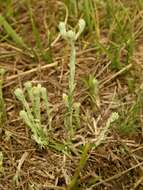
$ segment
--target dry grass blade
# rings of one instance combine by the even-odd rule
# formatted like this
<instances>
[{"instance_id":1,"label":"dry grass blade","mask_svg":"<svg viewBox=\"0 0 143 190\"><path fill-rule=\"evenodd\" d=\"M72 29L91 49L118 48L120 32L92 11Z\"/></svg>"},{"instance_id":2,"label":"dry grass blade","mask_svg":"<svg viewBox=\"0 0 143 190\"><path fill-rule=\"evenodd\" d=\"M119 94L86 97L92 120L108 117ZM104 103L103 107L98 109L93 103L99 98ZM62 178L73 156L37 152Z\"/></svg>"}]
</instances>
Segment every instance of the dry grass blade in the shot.
<instances>
[{"instance_id":1,"label":"dry grass blade","mask_svg":"<svg viewBox=\"0 0 143 190\"><path fill-rule=\"evenodd\" d=\"M20 160L19 159L19 163L17 167L16 173L13 179L14 183L15 181L17 185L18 185L20 174L21 168L24 162L28 156L28 152L25 152L22 156Z\"/></svg>"},{"instance_id":2,"label":"dry grass blade","mask_svg":"<svg viewBox=\"0 0 143 190\"><path fill-rule=\"evenodd\" d=\"M39 66L37 67L32 69L24 72L18 73L20 74L13 75L9 77L7 77L6 81L10 81L18 78L19 77L23 77L29 75L38 71L39 70ZM41 66L40 68L41 72L43 70L45 70L49 68L56 67L58 64L58 62L53 62L55 63L52 63L48 65Z\"/></svg>"}]
</instances>

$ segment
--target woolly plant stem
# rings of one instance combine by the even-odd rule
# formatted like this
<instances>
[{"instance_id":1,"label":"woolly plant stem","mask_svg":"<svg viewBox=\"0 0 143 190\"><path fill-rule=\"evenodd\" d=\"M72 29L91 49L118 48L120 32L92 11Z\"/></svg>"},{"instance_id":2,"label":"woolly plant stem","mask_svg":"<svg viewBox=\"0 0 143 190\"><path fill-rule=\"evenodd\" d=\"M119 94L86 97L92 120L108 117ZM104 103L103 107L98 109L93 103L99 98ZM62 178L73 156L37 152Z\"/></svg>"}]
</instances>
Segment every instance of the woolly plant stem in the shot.
<instances>
[{"instance_id":1,"label":"woolly plant stem","mask_svg":"<svg viewBox=\"0 0 143 190\"><path fill-rule=\"evenodd\" d=\"M70 67L69 83L69 89L68 102L69 116L69 120L70 130L73 131L73 103L74 101L73 102L74 97L73 99L75 84L75 73L76 57L76 51L75 47L74 42L71 42L71 54L69 67Z\"/></svg>"}]
</instances>

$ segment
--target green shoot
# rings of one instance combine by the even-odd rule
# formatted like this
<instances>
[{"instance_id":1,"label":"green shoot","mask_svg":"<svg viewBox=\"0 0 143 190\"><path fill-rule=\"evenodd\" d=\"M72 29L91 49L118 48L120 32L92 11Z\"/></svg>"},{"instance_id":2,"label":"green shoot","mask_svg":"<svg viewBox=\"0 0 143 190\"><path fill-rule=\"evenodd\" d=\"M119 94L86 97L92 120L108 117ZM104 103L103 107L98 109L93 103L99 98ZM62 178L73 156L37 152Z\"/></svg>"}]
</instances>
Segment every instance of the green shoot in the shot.
<instances>
[{"instance_id":1,"label":"green shoot","mask_svg":"<svg viewBox=\"0 0 143 190\"><path fill-rule=\"evenodd\" d=\"M78 188L78 181L80 173L83 169L84 168L87 161L89 152L91 148L91 144L90 143L86 143L84 147L83 154L82 152L81 158L79 162L79 163L78 167L77 167L73 177L67 188L67 190L74 190Z\"/></svg>"},{"instance_id":2,"label":"green shoot","mask_svg":"<svg viewBox=\"0 0 143 190\"><path fill-rule=\"evenodd\" d=\"M6 32L13 40L19 47L27 48L26 44L24 42L21 37L17 34L7 21L1 14L0 16L0 27L2 25L4 28Z\"/></svg>"},{"instance_id":3,"label":"green shoot","mask_svg":"<svg viewBox=\"0 0 143 190\"><path fill-rule=\"evenodd\" d=\"M91 99L91 103L95 104L93 105L97 104L95 105L100 106L99 91L99 85L97 80L94 76L90 75L84 79L83 80L86 90L87 88L86 92L87 94L90 98Z\"/></svg>"},{"instance_id":4,"label":"green shoot","mask_svg":"<svg viewBox=\"0 0 143 190\"><path fill-rule=\"evenodd\" d=\"M41 104L41 99L43 99L45 106L46 104L46 109L48 117L49 130L51 130L51 121L52 123L51 111L49 107L48 99L48 95L45 88L38 84L38 85L33 87L31 83L30 82L26 82L28 83L25 83L25 88L27 92L32 105L31 108L24 95L22 90L18 88L14 92L17 98L23 105L23 109L24 110L20 111L20 116L23 120L26 125L30 128L33 134L32 133L32 138L38 143L41 148L45 148L49 143L48 135L48 131L46 127L41 123L41 112L40 108Z\"/></svg>"},{"instance_id":5,"label":"green shoot","mask_svg":"<svg viewBox=\"0 0 143 190\"><path fill-rule=\"evenodd\" d=\"M59 29L62 36L67 42L71 47L71 53L69 65L70 72L69 77L69 88L68 95L65 96L67 100L66 103L67 101L66 107L67 105L69 116L69 128L71 133L73 130L73 112L74 94L74 90L76 85L75 80L75 74L76 56L76 52L75 43L78 38L83 31L85 26L85 21L82 19L80 19L78 25L79 25L79 29L76 34L76 32L71 30L67 31L66 32L66 28L65 23L61 22L59 25Z\"/></svg>"}]
</instances>

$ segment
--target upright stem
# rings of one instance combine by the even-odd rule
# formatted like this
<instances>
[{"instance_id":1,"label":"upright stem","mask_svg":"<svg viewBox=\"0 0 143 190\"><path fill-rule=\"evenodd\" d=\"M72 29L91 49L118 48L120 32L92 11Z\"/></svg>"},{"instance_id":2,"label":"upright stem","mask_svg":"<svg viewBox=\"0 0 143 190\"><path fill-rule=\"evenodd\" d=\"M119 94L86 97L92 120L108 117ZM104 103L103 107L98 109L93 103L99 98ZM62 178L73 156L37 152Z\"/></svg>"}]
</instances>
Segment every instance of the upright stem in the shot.
<instances>
[{"instance_id":1,"label":"upright stem","mask_svg":"<svg viewBox=\"0 0 143 190\"><path fill-rule=\"evenodd\" d=\"M71 42L71 54L69 67L70 67L69 83L69 89L68 102L69 106L68 104L69 114L69 119L70 131L73 132L73 99L75 84L75 73L76 57L76 51L75 47L74 42Z\"/></svg>"},{"instance_id":2,"label":"upright stem","mask_svg":"<svg viewBox=\"0 0 143 190\"><path fill-rule=\"evenodd\" d=\"M78 167L77 167L73 177L67 188L67 190L76 190L76 189L78 185L80 173L82 171L86 164L88 159L89 152L91 148L92 147L90 143L86 143L82 154L80 160Z\"/></svg>"}]
</instances>

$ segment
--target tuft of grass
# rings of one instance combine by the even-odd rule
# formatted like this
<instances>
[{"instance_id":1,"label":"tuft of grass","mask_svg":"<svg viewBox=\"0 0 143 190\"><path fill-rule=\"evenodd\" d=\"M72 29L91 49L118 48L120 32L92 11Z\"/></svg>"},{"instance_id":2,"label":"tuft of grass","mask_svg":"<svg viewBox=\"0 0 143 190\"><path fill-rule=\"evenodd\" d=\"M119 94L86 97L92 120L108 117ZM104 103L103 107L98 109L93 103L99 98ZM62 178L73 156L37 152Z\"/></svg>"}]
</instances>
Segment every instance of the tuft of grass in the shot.
<instances>
[{"instance_id":1,"label":"tuft of grass","mask_svg":"<svg viewBox=\"0 0 143 190\"><path fill-rule=\"evenodd\" d=\"M96 4L97 3L93 0L78 1L74 0L65 0L64 2L66 5L68 9L69 13L69 15L75 18L79 18L79 17L81 14L86 23L86 29L90 34L94 33L96 35L96 39L99 39L100 35L99 22L98 12Z\"/></svg>"},{"instance_id":2,"label":"tuft of grass","mask_svg":"<svg viewBox=\"0 0 143 190\"><path fill-rule=\"evenodd\" d=\"M35 39L36 44L36 48L40 49L41 50L42 50L42 46L40 36L40 32L39 34L38 27L37 28L36 23L34 19L33 14L31 3L31 0L28 0L27 2L28 6L28 10L29 14L32 27L33 35Z\"/></svg>"},{"instance_id":3,"label":"tuft of grass","mask_svg":"<svg viewBox=\"0 0 143 190\"><path fill-rule=\"evenodd\" d=\"M63 98L66 106L68 109L68 124L69 132L70 136L73 136L73 130L74 132L73 126L73 122L74 100L74 92L76 84L75 80L75 76L76 68L75 70L76 62L76 52L75 43L77 39L78 39L80 35L83 31L85 26L85 21L82 19L80 19L78 24L79 26L79 31L78 29L77 33L73 30L66 31L66 27L64 22L61 22L59 25L59 29L62 36L67 42L69 44L71 48L71 52L69 66L70 73L69 76L69 86L68 95L66 94L64 94Z\"/></svg>"},{"instance_id":4,"label":"tuft of grass","mask_svg":"<svg viewBox=\"0 0 143 190\"><path fill-rule=\"evenodd\" d=\"M123 110L127 110L123 112L120 117L120 120L118 121L119 125L118 129L119 133L121 133L123 135L130 135L135 133L139 130L140 126L140 112L143 104L142 102L143 98L142 100L143 91L139 92L137 99L130 108L127 109L127 108Z\"/></svg>"},{"instance_id":5,"label":"tuft of grass","mask_svg":"<svg viewBox=\"0 0 143 190\"><path fill-rule=\"evenodd\" d=\"M7 21L1 14L0 16L0 27L2 25L3 26L5 30L9 37L10 36L11 37L14 42L15 42L17 46L24 48L27 48L27 46L22 39L15 31Z\"/></svg>"},{"instance_id":6,"label":"tuft of grass","mask_svg":"<svg viewBox=\"0 0 143 190\"><path fill-rule=\"evenodd\" d=\"M36 46L33 51L38 55L39 53L40 55L44 61L48 62L46 63L51 63L52 61L51 49L49 47L49 51L47 52L45 52L43 45L41 41L40 33L38 29L38 26L36 25L36 21L35 21L33 13L32 8L31 0L28 0L27 2L29 17L30 15L31 26L32 24L32 30L35 41ZM49 44L50 39L49 41L50 36L51 35L47 34L48 42L48 46L50 43Z\"/></svg>"},{"instance_id":7,"label":"tuft of grass","mask_svg":"<svg viewBox=\"0 0 143 190\"><path fill-rule=\"evenodd\" d=\"M89 32L90 33L91 33L95 32L96 36L96 39L99 39L100 35L99 23L98 12L96 4L97 3L93 0L84 0L86 1L82 1L81 5L82 5L81 11L85 20L87 24L87 28Z\"/></svg>"},{"instance_id":8,"label":"tuft of grass","mask_svg":"<svg viewBox=\"0 0 143 190\"><path fill-rule=\"evenodd\" d=\"M112 67L116 69L120 69L121 65L122 65L121 62L122 51L126 52L125 57L126 55L125 64L128 64L133 54L134 46L134 41L135 41L133 33L133 26L132 19L130 15L130 10L124 6L125 5L119 3L119 8L118 6L117 12L113 13L112 18L114 17L114 18L110 27L109 35L109 39L112 41L111 46L109 49L113 54Z\"/></svg>"},{"instance_id":9,"label":"tuft of grass","mask_svg":"<svg viewBox=\"0 0 143 190\"><path fill-rule=\"evenodd\" d=\"M105 54L111 62L111 68L117 70L119 70L123 68L123 66L129 64L133 55L134 50L135 46L134 24L134 17L129 7L126 7L121 1L117 2L113 0L107 0L103 5L104 11L105 9L105 13L104 18L105 16L104 23L104 27L106 27L108 32L107 34L107 38L108 40L106 44L103 44L100 40L96 40L95 45L100 49L100 53Z\"/></svg>"},{"instance_id":10,"label":"tuft of grass","mask_svg":"<svg viewBox=\"0 0 143 190\"><path fill-rule=\"evenodd\" d=\"M33 134L32 133L32 137L41 148L45 148L47 147L49 143L47 126L42 125L41 110L40 112L41 103L41 99L43 100L45 105L46 105L46 109L48 117L48 126L50 131L51 129L51 121L52 123L51 109L49 108L48 95L45 88L40 85L34 86L34 88L30 82L26 82L28 83L25 83L25 88L27 92L32 105L30 108L29 104L26 99L22 89L18 88L14 92L17 98L23 105L23 110L20 111L20 116L28 127L30 128Z\"/></svg>"}]
</instances>

